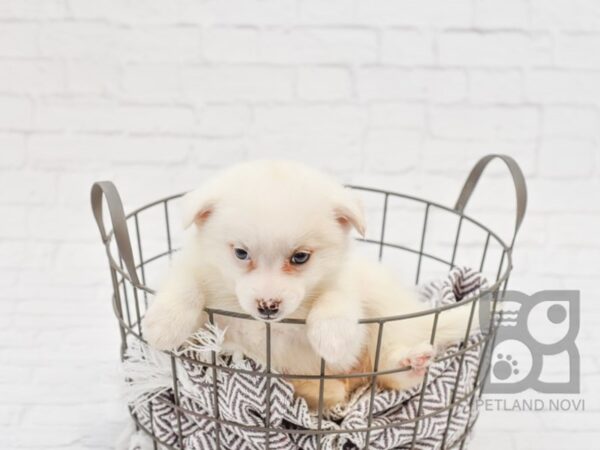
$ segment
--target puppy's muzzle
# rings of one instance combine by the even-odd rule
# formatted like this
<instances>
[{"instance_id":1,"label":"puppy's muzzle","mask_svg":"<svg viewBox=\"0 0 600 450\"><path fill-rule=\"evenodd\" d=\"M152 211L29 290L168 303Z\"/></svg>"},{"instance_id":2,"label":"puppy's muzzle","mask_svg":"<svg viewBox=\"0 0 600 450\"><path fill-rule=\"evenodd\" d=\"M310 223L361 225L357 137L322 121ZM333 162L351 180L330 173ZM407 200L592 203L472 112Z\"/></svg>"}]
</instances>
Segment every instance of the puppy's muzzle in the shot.
<instances>
[{"instance_id":1,"label":"puppy's muzzle","mask_svg":"<svg viewBox=\"0 0 600 450\"><path fill-rule=\"evenodd\" d=\"M267 320L272 320L277 316L281 302L281 299L274 298L266 299L260 298L256 299L257 305L257 310L261 318Z\"/></svg>"}]
</instances>

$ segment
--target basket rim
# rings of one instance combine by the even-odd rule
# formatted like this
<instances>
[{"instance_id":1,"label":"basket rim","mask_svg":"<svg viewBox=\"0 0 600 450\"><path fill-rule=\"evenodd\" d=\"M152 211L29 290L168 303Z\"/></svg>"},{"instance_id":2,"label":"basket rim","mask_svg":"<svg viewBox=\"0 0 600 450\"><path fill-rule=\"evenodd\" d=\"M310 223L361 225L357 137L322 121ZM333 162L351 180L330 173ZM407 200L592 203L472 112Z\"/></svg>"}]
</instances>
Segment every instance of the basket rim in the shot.
<instances>
[{"instance_id":1,"label":"basket rim","mask_svg":"<svg viewBox=\"0 0 600 450\"><path fill-rule=\"evenodd\" d=\"M512 248L496 233L479 221L465 213L439 203L408 194L365 186L354 185L350 184L345 186L354 190L381 194L387 197L391 196L410 200L422 203L428 208L432 206L456 215L462 220L466 220L488 233L488 237L493 237L502 248L502 258L507 257L506 266L503 272L498 271L498 275L494 283L468 298L452 304L428 308L417 312L399 315L360 319L359 324L381 324L391 321L405 320L428 315L435 315L450 309L464 306L491 294L497 293L501 285L507 281L512 270ZM157 292L142 281L136 283L130 276L115 260L110 250L110 244L114 235L114 229L109 230L105 244L106 253L111 267L124 277L118 284L124 283L126 280L137 288L149 294L153 295ZM139 207L124 215L126 220L133 218L137 219L138 214L159 204L164 204L182 197L186 192L166 196ZM204 311L210 316L217 315L247 320L261 321L250 315L234 311L205 307ZM274 322L264 322L268 324L306 324L306 319L287 318ZM152 261L168 255L170 251L166 251L139 263L135 268L139 268ZM448 265L451 269L457 266L427 254L421 251L422 255L435 259ZM412 251L411 249L396 245L403 250ZM370 242L369 240L359 238L358 241ZM504 264L501 260L500 270ZM373 241L369 243L379 243L379 241Z\"/></svg>"}]
</instances>

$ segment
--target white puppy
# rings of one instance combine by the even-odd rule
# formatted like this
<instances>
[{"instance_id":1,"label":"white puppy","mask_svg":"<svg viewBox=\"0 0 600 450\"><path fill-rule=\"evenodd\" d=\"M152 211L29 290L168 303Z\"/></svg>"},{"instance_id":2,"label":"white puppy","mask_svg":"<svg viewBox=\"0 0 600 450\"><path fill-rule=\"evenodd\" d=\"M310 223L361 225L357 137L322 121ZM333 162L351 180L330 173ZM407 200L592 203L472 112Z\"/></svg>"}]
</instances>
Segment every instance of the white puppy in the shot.
<instances>
[{"instance_id":1,"label":"white puppy","mask_svg":"<svg viewBox=\"0 0 600 450\"><path fill-rule=\"evenodd\" d=\"M221 173L204 186L184 196L184 225L197 227L194 236L177 257L144 320L144 335L150 344L160 349L176 349L206 321L205 307L249 314L259 320L249 320L215 315L216 324L227 328L225 350L239 351L261 362L266 362L266 341L265 322L271 323L271 365L274 370L284 374L319 375L321 357L327 362L327 373L343 374L371 370L377 338L376 326L359 325L358 319L409 313L421 309L414 295L400 286L379 264L366 262L350 251L350 232L352 228L364 235L365 221L360 203L351 192L326 175L297 163L257 161L238 165ZM379 366L381 370L408 367L406 372L378 377L378 383L384 387L407 388L419 382L433 353L429 340L432 316L385 324ZM325 384L324 404L327 408L345 400L349 391L364 379L351 378L344 380L328 380ZM443 314L438 330L441 342L463 337L467 314L460 310L460 314ZM318 401L319 383L313 380L303 381L291 379L297 394L306 398L310 406L315 407ZM305 319L307 325L276 323L285 318Z\"/></svg>"}]
</instances>

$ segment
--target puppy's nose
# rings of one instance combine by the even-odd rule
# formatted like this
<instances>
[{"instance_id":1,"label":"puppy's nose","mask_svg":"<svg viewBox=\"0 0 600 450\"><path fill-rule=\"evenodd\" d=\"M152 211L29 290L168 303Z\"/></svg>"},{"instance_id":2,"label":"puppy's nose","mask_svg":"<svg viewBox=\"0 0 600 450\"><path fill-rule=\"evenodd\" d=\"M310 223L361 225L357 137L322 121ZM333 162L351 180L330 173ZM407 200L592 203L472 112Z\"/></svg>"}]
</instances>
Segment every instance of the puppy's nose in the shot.
<instances>
[{"instance_id":1,"label":"puppy's nose","mask_svg":"<svg viewBox=\"0 0 600 450\"><path fill-rule=\"evenodd\" d=\"M256 300L257 302L257 309L260 316L266 319L270 319L278 313L280 304L282 299L274 298L266 299L260 298Z\"/></svg>"}]
</instances>

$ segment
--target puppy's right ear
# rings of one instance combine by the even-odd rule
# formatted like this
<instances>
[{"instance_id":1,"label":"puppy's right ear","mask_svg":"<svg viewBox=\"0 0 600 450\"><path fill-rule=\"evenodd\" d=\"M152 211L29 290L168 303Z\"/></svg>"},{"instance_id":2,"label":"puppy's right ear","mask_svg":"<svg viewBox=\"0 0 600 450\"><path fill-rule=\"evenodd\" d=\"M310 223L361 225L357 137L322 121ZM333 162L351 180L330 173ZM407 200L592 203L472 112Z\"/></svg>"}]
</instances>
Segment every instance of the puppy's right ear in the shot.
<instances>
[{"instance_id":1,"label":"puppy's right ear","mask_svg":"<svg viewBox=\"0 0 600 450\"><path fill-rule=\"evenodd\" d=\"M184 229L186 229L195 223L198 227L202 226L213 212L215 201L213 197L208 194L206 188L200 188L185 194L182 198L182 216Z\"/></svg>"}]
</instances>

